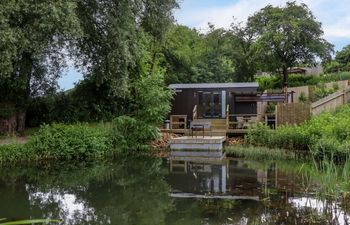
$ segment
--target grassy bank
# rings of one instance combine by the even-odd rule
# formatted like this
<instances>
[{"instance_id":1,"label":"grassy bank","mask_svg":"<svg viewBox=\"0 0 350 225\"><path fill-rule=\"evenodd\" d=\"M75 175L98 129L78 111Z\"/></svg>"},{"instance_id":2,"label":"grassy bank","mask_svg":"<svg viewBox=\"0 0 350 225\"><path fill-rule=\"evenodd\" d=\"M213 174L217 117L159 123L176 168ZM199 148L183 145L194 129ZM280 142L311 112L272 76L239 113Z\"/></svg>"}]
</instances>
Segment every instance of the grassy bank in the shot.
<instances>
[{"instance_id":1,"label":"grassy bank","mask_svg":"<svg viewBox=\"0 0 350 225\"><path fill-rule=\"evenodd\" d=\"M147 143L158 137L158 130L154 127L129 117L123 116L115 119L112 123L104 124L78 124L70 125L60 124L44 125L35 133L31 137L26 143L22 144L16 143L12 144L0 145L0 164L9 163L62 159L67 160L87 160L99 158L110 157L122 153L143 152L149 149Z\"/></svg>"},{"instance_id":2,"label":"grassy bank","mask_svg":"<svg viewBox=\"0 0 350 225\"><path fill-rule=\"evenodd\" d=\"M344 157L349 153L350 141L350 105L346 105L333 112L328 113L324 113L319 116L315 117L301 125L285 126L280 127L274 130L260 124L256 130L252 130L246 135L245 140L248 145L258 146L262 146L270 148L277 148L310 152L313 156L323 157L325 156Z\"/></svg>"}]
</instances>

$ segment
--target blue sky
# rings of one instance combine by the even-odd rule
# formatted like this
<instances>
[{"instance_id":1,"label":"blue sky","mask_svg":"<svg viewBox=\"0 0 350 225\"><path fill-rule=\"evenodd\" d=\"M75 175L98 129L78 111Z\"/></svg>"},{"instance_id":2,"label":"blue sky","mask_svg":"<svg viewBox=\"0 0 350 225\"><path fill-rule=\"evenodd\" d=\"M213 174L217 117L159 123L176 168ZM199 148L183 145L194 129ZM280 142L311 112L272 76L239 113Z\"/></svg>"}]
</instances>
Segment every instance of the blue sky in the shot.
<instances>
[{"instance_id":1,"label":"blue sky","mask_svg":"<svg viewBox=\"0 0 350 225\"><path fill-rule=\"evenodd\" d=\"M282 0L182 0L180 3L180 9L175 10L175 18L177 23L186 25L193 28L196 28L204 32L206 31L208 22L212 23L217 27L221 27L228 28L233 21L233 16L237 21L244 22L251 15L268 4L271 4L275 6L283 6L288 1ZM316 19L322 23L325 34L324 36L327 40L335 45L335 50L340 50L345 46L350 44L350 0L297 0L298 3L303 3L307 4L316 17ZM83 78L80 72L70 68L59 81L60 88L69 89L73 87L75 82Z\"/></svg>"}]
</instances>

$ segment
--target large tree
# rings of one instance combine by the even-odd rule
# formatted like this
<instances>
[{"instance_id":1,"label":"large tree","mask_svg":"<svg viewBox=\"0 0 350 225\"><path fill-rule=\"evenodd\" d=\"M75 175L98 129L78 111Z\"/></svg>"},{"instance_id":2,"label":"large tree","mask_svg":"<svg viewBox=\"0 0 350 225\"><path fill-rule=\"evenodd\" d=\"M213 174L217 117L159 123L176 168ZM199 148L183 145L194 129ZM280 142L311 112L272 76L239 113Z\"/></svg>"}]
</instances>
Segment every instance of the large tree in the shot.
<instances>
[{"instance_id":1,"label":"large tree","mask_svg":"<svg viewBox=\"0 0 350 225\"><path fill-rule=\"evenodd\" d=\"M288 2L285 7L276 7L269 5L259 11L252 16L248 18L247 27L254 36L255 41L254 46L256 53L260 60L261 66L266 69L273 71L280 70L283 75L283 83L286 88L287 84L288 76L287 68L303 64L314 64L318 60L329 60L333 46L324 39L321 23L317 21L315 17L308 7L304 4L299 5L294 2Z\"/></svg>"},{"instance_id":2,"label":"large tree","mask_svg":"<svg viewBox=\"0 0 350 225\"><path fill-rule=\"evenodd\" d=\"M78 33L78 22L75 15L76 5L73 0L56 0L58 1L44 0L39 1L33 0L3 0L0 4L0 53L1 57L0 66L0 95L1 97L0 108L6 112L0 111L0 118L9 117L19 111L25 111L30 95L34 95L45 91L54 89L56 86L56 79L59 75L65 58L63 49L69 39ZM18 127L23 128L23 124ZM11 108L12 112L8 112ZM21 123L24 122L22 118ZM11 126L18 126L14 124Z\"/></svg>"},{"instance_id":3,"label":"large tree","mask_svg":"<svg viewBox=\"0 0 350 225\"><path fill-rule=\"evenodd\" d=\"M83 37L76 41L74 52L77 59L78 66L82 68L86 79L78 88L84 93L87 89L89 94L85 99L83 95L82 100L95 115L107 118L113 115L122 114L130 108L126 103L130 102L126 99L135 97L135 91L133 83L145 73L151 74L157 72L158 53L161 51L157 47L162 40L165 33L172 20L172 11L177 5L176 0L137 0L133 1L127 0L77 0L78 10L78 15L83 32Z\"/></svg>"}]
</instances>

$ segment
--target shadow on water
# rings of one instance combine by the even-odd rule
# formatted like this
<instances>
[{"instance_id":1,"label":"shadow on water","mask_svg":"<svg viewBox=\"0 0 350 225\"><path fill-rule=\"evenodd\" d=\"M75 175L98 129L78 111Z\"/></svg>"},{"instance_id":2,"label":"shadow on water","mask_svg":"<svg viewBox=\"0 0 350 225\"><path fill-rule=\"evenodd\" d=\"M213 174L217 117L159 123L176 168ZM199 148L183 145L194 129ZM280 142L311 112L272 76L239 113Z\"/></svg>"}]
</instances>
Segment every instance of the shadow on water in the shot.
<instances>
[{"instance_id":1,"label":"shadow on water","mask_svg":"<svg viewBox=\"0 0 350 225\"><path fill-rule=\"evenodd\" d=\"M111 161L92 163L66 163L52 165L28 166L13 168L0 168L0 218L20 219L39 218L61 219L66 224L101 224L160 225L164 224L175 225L185 225L268 224L348 224L350 210L340 202L318 199L315 194L320 184L305 173L300 172L305 166L300 164L288 162L262 162L246 161L239 159L225 159L208 162L198 161L163 161L159 159L144 157L129 157Z\"/></svg>"}]
</instances>

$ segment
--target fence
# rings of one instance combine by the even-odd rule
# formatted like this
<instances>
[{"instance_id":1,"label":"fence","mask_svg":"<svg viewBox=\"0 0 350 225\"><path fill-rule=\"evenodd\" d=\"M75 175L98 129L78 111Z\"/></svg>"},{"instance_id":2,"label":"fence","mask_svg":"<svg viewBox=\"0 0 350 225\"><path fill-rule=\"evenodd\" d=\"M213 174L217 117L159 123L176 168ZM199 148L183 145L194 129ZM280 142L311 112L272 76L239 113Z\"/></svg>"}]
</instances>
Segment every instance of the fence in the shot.
<instances>
[{"instance_id":1,"label":"fence","mask_svg":"<svg viewBox=\"0 0 350 225\"><path fill-rule=\"evenodd\" d=\"M334 110L338 107L345 104L349 103L350 97L350 87L346 87L345 89L332 94L318 101L311 104L311 111L312 115L318 115L323 112L326 112Z\"/></svg>"},{"instance_id":2,"label":"fence","mask_svg":"<svg viewBox=\"0 0 350 225\"><path fill-rule=\"evenodd\" d=\"M310 106L309 104L299 103L281 103L277 105L276 106L276 126L284 125L289 124L298 124L302 123L308 119L309 119L311 115L310 110Z\"/></svg>"}]
</instances>

